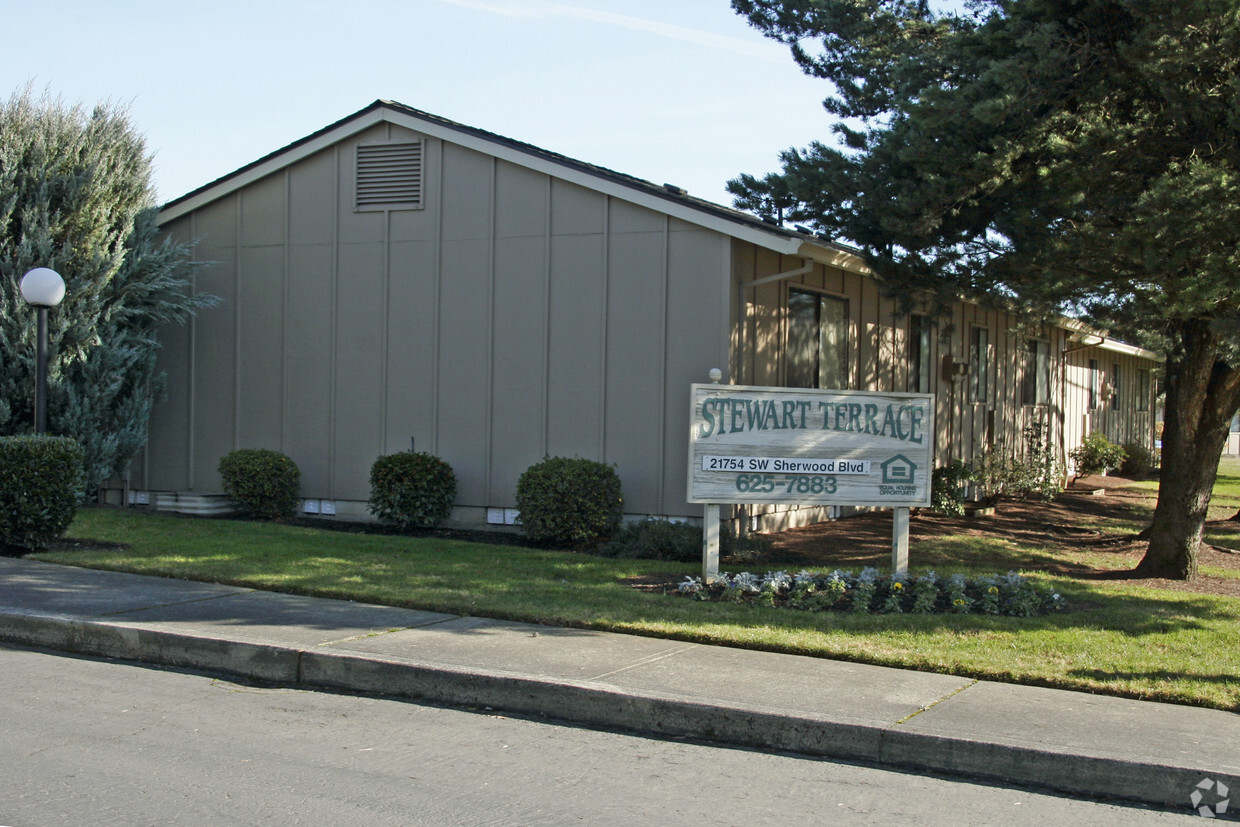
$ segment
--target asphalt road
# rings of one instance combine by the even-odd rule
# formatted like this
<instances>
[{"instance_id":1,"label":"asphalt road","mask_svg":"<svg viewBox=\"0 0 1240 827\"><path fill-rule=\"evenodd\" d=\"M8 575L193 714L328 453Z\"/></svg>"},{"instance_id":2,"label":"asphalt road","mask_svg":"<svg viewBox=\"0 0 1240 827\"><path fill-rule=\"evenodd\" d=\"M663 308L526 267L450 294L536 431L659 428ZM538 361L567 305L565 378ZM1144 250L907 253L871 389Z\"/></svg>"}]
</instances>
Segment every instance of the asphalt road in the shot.
<instances>
[{"instance_id":1,"label":"asphalt road","mask_svg":"<svg viewBox=\"0 0 1240 827\"><path fill-rule=\"evenodd\" d=\"M724 748L508 718L482 710L457 710L383 699L236 684L221 678L0 647L0 825L291 824L358 825L717 824L835 823L854 824L1165 824L1199 816L1127 807L795 756Z\"/></svg>"}]
</instances>

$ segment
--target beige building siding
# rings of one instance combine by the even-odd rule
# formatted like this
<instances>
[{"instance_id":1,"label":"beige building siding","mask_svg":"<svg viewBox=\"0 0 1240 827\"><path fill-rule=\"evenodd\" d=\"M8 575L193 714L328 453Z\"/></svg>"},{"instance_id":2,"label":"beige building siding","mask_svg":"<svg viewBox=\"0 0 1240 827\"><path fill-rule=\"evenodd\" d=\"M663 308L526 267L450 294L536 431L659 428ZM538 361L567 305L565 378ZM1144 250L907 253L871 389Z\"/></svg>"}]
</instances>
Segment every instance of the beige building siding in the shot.
<instances>
[{"instance_id":1,"label":"beige building siding","mask_svg":"<svg viewBox=\"0 0 1240 827\"><path fill-rule=\"evenodd\" d=\"M1069 444L1077 444L1091 432L1099 431L1116 444L1136 443L1152 449L1153 433L1157 391L1154 365L1137 355L1109 350L1086 344L1069 344L1064 363L1065 380L1070 390L1065 418L1070 435ZM1091 387L1098 387L1097 404L1091 406ZM1097 362L1097 376L1094 380L1090 361ZM1107 390L1116 388L1116 369L1118 369L1118 392Z\"/></svg>"},{"instance_id":2,"label":"beige building siding","mask_svg":"<svg viewBox=\"0 0 1240 827\"><path fill-rule=\"evenodd\" d=\"M695 516L701 509L684 503L688 386L727 361L729 237L638 205L457 145L383 123L185 214L165 226L176 237L200 239L195 255L205 263L196 288L223 298L221 305L164 334L161 361L173 381L152 422L152 439L133 485L152 490L218 492L218 459L235 448L265 447L289 453L303 472L303 497L356 502L367 500L369 467L377 456L411 447L435 453L453 465L458 478L458 507L512 507L518 475L546 455L580 456L617 464L631 513ZM353 155L356 144L424 137L426 190L422 210L357 212L353 208Z\"/></svg>"},{"instance_id":3,"label":"beige building siding","mask_svg":"<svg viewBox=\"0 0 1240 827\"><path fill-rule=\"evenodd\" d=\"M848 249L695 200L674 188L656 186L387 102L380 102L164 207L163 227L177 239L196 239L201 269L194 288L221 297L221 304L161 333L160 367L168 374L167 397L153 412L148 448L134 464L131 486L157 496L219 494L218 460L236 448L270 448L289 454L302 470L302 497L332 503L343 516L365 517L370 466L378 456L413 448L443 457L458 477L457 521L480 524L487 508L512 508L519 474L546 455L579 456L616 465L630 514L694 518L702 509L686 502L689 388L719 366L727 383L767 386L789 383L789 291L795 287L846 301L846 387L883 392L911 391L910 322ZM1063 324L1030 329L1014 314L959 302L944 320L927 319L923 392L936 394L935 462L969 461L992 449L1010 455L1023 451L1023 429L1034 420L1046 422L1061 461L1094 428L1117 442L1152 442L1155 403L1151 355ZM422 141L420 204L414 209L355 209L357 146ZM1028 340L1042 342L1049 365L1047 404L1027 405L1021 397ZM828 517L824 510L790 507L756 521L763 529ZM985 399L975 398L974 330L985 330ZM1090 406L1091 359L1116 398ZM1138 401L1142 370L1150 370L1149 395Z\"/></svg>"},{"instance_id":4,"label":"beige building siding","mask_svg":"<svg viewBox=\"0 0 1240 827\"><path fill-rule=\"evenodd\" d=\"M1049 444L1067 472L1072 472L1069 454L1091 430L1102 430L1114 443L1138 442L1152 448L1155 363L1129 346L1101 344L1098 336L1082 336L1060 325L1030 325L1014 314L960 301L945 319L929 318L929 387L919 389L936 395L935 455L938 466L954 460L969 462L992 450L1006 456L1020 456L1026 449L1025 428L1040 421L1049 429ZM856 259L839 266L814 262L807 270L805 258L779 256L738 240L734 244L733 289L736 297L732 368L738 384L779 386L787 381L789 290L800 287L847 300L849 388L900 392L913 390L909 356L910 316L884 296ZM1045 344L1048 363L1048 391L1046 404L1026 404L1022 397L1025 351L1031 339ZM1116 364L1120 374L1118 407L1109 402L1089 412L1088 360L1096 359L1111 384ZM988 347L984 363L986 398L977 400L973 382L976 361L971 354L974 329L984 329ZM1139 372L1147 371L1147 394L1138 404Z\"/></svg>"}]
</instances>

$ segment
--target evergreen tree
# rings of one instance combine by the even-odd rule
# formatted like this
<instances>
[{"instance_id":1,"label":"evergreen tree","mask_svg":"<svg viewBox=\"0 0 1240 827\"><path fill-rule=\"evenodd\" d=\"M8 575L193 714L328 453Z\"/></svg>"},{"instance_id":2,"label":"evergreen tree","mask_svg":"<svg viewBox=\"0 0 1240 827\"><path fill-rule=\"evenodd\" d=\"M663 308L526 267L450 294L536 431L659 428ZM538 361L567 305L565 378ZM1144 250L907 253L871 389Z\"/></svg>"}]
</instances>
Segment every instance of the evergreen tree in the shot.
<instances>
[{"instance_id":1,"label":"evergreen tree","mask_svg":"<svg viewBox=\"0 0 1240 827\"><path fill-rule=\"evenodd\" d=\"M22 434L33 430L36 328L35 314L20 296L19 281L27 271L40 266L56 269L66 281L65 301L49 313L49 432L74 438L84 447L87 493L103 480L125 472L135 452L145 444L151 405L162 389L162 377L154 374L158 327L185 320L196 308L213 303L213 297L193 294L190 247L159 239L149 156L125 109L107 103L88 111L45 96L36 99L28 86L0 107L0 365L0 435Z\"/></svg>"},{"instance_id":2,"label":"evergreen tree","mask_svg":"<svg viewBox=\"0 0 1240 827\"><path fill-rule=\"evenodd\" d=\"M1072 315L1164 354L1165 425L1159 498L1139 574L1187 579L1194 576L1206 513L1229 421L1240 406L1240 44L1240 10L1233 0L971 0L966 13L938 12L925 0L733 0L733 7L767 35L788 44L803 70L834 85L824 108L840 118L835 142L782 153L782 172L760 179L743 175L729 184L741 207L793 201L786 218L859 245L889 291L896 295L931 294L945 303L961 295L1025 307L1031 316Z\"/></svg>"}]
</instances>

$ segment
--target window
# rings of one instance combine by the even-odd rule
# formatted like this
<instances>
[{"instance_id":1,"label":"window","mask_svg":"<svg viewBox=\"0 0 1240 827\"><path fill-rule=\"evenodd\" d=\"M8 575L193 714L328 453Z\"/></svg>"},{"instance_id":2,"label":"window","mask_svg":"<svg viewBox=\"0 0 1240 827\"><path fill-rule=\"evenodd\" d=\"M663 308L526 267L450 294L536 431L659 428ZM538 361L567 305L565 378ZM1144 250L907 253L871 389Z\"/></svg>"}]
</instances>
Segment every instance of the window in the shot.
<instances>
[{"instance_id":1,"label":"window","mask_svg":"<svg viewBox=\"0 0 1240 827\"><path fill-rule=\"evenodd\" d=\"M970 350L970 389L972 401L978 403L988 402L989 333L988 328L974 326L971 331Z\"/></svg>"},{"instance_id":2,"label":"window","mask_svg":"<svg viewBox=\"0 0 1240 827\"><path fill-rule=\"evenodd\" d=\"M1138 386L1137 407L1137 411L1148 411L1150 406L1151 388L1151 372L1147 369L1139 369L1137 373Z\"/></svg>"},{"instance_id":3,"label":"window","mask_svg":"<svg viewBox=\"0 0 1240 827\"><path fill-rule=\"evenodd\" d=\"M413 142L358 145L356 149L356 179L355 208L360 210L418 209L422 208L423 160L423 142Z\"/></svg>"},{"instance_id":4,"label":"window","mask_svg":"<svg viewBox=\"0 0 1240 827\"><path fill-rule=\"evenodd\" d=\"M1047 342L1029 339L1022 354L1022 405L1044 405L1049 403L1050 393L1050 369L1049 346Z\"/></svg>"},{"instance_id":5,"label":"window","mask_svg":"<svg viewBox=\"0 0 1240 827\"><path fill-rule=\"evenodd\" d=\"M1114 362L1112 367L1111 396L1110 401L1112 410L1119 410L1121 397L1121 382L1120 365Z\"/></svg>"},{"instance_id":6,"label":"window","mask_svg":"<svg viewBox=\"0 0 1240 827\"><path fill-rule=\"evenodd\" d=\"M927 316L916 314L909 316L908 343L908 391L918 393L929 393L931 386L931 329Z\"/></svg>"},{"instance_id":7,"label":"window","mask_svg":"<svg viewBox=\"0 0 1240 827\"><path fill-rule=\"evenodd\" d=\"M1092 411L1098 409L1100 405L1101 389L1101 378L1099 362L1095 359L1089 359L1089 395L1088 408Z\"/></svg>"},{"instance_id":8,"label":"window","mask_svg":"<svg viewBox=\"0 0 1240 827\"><path fill-rule=\"evenodd\" d=\"M786 384L790 387L844 389L848 387L848 305L847 300L793 287L789 292L789 318L787 354Z\"/></svg>"}]
</instances>

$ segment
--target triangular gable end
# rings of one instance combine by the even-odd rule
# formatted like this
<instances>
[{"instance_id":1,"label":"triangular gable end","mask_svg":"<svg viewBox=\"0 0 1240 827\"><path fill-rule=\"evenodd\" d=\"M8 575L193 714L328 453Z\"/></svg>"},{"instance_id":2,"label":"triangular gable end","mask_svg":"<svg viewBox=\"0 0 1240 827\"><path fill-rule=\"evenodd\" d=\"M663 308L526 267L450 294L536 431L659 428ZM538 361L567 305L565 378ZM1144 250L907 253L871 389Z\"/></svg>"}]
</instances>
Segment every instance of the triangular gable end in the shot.
<instances>
[{"instance_id":1,"label":"triangular gable end","mask_svg":"<svg viewBox=\"0 0 1240 827\"><path fill-rule=\"evenodd\" d=\"M836 244L766 223L756 217L693 197L673 187L659 185L448 120L394 102L379 100L362 110L204 186L165 204L160 211L160 223L167 223L378 124L389 123L582 186L785 255L808 257L838 266L863 267L855 252Z\"/></svg>"}]
</instances>

